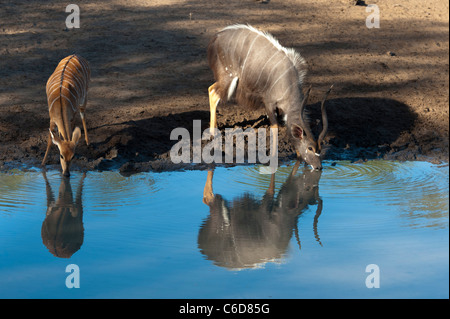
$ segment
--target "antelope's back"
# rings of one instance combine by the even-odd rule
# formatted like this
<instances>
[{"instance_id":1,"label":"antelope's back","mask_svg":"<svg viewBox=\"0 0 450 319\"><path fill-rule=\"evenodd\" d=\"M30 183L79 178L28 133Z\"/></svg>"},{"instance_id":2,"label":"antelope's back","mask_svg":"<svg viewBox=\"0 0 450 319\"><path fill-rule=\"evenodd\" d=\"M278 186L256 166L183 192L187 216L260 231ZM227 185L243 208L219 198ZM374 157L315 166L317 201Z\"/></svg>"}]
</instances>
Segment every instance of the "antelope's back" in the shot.
<instances>
[{"instance_id":1,"label":"antelope's back","mask_svg":"<svg viewBox=\"0 0 450 319\"><path fill-rule=\"evenodd\" d=\"M63 104L71 107L74 112L78 109L78 106L84 102L86 98L90 76L90 70L88 62L80 56L74 54L61 60L53 73L47 81L46 88L49 110L52 111L53 107L56 106L62 107Z\"/></svg>"},{"instance_id":2,"label":"antelope's back","mask_svg":"<svg viewBox=\"0 0 450 319\"><path fill-rule=\"evenodd\" d=\"M208 47L208 58L209 66L213 71L215 79L219 84L218 93L222 99L227 98L233 79L237 78L236 99L241 99L244 104L252 104L252 100L265 100L270 93L270 99L281 99L286 92L290 89L292 85L300 86L306 71L305 61L295 50L283 47L274 37L267 33L262 32L248 25L234 25L219 31L211 40Z\"/></svg>"}]
</instances>

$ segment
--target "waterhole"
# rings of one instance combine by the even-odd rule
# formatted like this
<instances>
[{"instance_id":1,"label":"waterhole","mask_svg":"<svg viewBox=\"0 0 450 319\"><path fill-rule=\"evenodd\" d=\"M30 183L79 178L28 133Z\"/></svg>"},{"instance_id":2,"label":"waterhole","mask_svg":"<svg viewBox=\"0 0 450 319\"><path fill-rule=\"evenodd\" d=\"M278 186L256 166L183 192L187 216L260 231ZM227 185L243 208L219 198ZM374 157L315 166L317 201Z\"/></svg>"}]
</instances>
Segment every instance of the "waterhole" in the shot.
<instances>
[{"instance_id":1,"label":"waterhole","mask_svg":"<svg viewBox=\"0 0 450 319\"><path fill-rule=\"evenodd\" d=\"M72 172L70 179L62 177L59 171L12 171L0 174L0 298L448 298L449 286L449 185L449 168L424 162L369 161L365 163L338 162L325 164L322 172L312 171L295 161L279 168L275 175L259 174L259 166L241 166L211 170L152 173L141 173L125 177L114 171L102 172ZM79 288L70 288L66 283L67 277L78 275ZM78 266L78 273L66 272L66 267L73 264ZM378 273L367 271L367 265L377 265ZM378 282L376 288L367 283Z\"/></svg>"}]
</instances>

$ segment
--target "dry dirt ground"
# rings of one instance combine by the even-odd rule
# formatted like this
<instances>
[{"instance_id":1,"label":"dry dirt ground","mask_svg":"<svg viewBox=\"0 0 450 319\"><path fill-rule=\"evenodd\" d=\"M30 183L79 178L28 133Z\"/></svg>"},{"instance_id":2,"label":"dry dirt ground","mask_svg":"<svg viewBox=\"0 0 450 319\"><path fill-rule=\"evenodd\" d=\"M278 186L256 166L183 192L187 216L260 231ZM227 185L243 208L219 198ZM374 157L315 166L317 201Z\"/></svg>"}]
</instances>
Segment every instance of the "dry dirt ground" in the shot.
<instances>
[{"instance_id":1,"label":"dry dirt ground","mask_svg":"<svg viewBox=\"0 0 450 319\"><path fill-rule=\"evenodd\" d=\"M268 1L242 0L192 1L174 0L138 0L84 1L78 2L80 9L80 29L66 29L66 7L70 1L1 0L0 9L0 170L22 167L38 166L44 155L48 133L49 118L45 92L45 83L59 61L67 55L78 53L90 62L92 73L86 117L91 143L88 147L82 139L72 170L102 170L117 168L124 174L144 170L157 171L181 167L172 164L168 154L175 141L169 140L173 128L182 127L192 130L193 120L201 120L203 129L209 127L209 109L207 88L215 81L206 61L206 46L214 33L230 24L245 23L272 33L284 46L296 48L307 61L308 71L305 85L314 87L308 105L312 128L317 122L321 96L330 85L335 84L327 105L329 121L325 160L349 159L355 161L377 158L448 162L449 92L449 3L441 0L369 0L358 5L349 0L272 0ZM262 117L264 110L250 112L232 104L219 106L218 119L219 128L234 127L267 127L269 123ZM363 4L377 4L380 14L380 28L366 28L366 18L371 14ZM279 151L280 161L294 158L294 153L286 139L285 130L281 128ZM47 167L58 167L59 155L57 148L53 145Z\"/></svg>"}]
</instances>

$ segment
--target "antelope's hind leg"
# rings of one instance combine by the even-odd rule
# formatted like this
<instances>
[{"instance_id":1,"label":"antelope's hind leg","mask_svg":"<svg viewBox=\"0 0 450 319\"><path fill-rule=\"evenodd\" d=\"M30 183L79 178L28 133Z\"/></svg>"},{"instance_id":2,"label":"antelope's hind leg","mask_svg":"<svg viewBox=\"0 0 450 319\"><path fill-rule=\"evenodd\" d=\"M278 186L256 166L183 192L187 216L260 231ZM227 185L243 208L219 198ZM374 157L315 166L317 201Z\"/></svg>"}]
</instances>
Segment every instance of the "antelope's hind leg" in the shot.
<instances>
[{"instance_id":1,"label":"antelope's hind leg","mask_svg":"<svg viewBox=\"0 0 450 319\"><path fill-rule=\"evenodd\" d=\"M218 83L216 82L208 88L209 99L210 107L210 133L212 137L214 134L215 129L217 126L216 113L216 109L218 104L220 100L220 97L218 93L217 94L217 89Z\"/></svg>"}]
</instances>

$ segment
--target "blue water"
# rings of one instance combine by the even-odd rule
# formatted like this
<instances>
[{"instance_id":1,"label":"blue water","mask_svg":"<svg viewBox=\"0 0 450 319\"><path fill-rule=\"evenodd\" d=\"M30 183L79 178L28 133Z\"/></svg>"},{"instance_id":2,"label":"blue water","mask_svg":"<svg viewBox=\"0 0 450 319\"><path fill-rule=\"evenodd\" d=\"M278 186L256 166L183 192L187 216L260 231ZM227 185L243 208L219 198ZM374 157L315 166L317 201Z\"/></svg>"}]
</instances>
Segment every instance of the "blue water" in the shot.
<instances>
[{"instance_id":1,"label":"blue water","mask_svg":"<svg viewBox=\"0 0 450 319\"><path fill-rule=\"evenodd\" d=\"M204 171L145 173L124 177L117 172L73 172L69 182L65 182L58 170L44 173L38 171L0 173L0 298L429 298L449 298L449 168L422 162L405 162L370 161L363 164L345 162L327 163L321 175L317 176L302 166L290 177L295 163L279 168L271 185L271 175L259 174L258 166L242 166ZM73 263L79 267L79 288L67 288L66 279L76 273L66 272L66 267ZM375 273L366 272L366 266L376 264L379 270L379 288L367 288L366 280ZM204 195L209 173L212 178L210 197Z\"/></svg>"}]
</instances>

